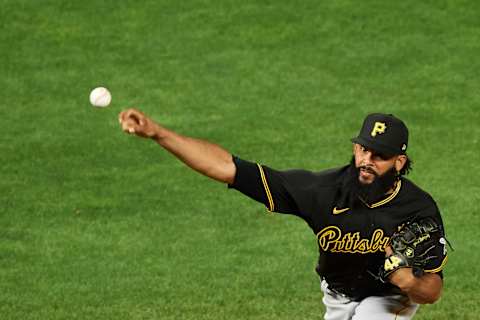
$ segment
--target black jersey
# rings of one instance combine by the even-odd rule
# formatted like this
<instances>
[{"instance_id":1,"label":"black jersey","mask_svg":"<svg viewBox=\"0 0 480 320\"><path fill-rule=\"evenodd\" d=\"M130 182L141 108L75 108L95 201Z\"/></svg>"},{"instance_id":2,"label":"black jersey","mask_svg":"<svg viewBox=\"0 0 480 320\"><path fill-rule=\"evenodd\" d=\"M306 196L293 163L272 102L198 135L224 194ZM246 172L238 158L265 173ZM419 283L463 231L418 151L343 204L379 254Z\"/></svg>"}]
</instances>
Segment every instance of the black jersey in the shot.
<instances>
[{"instance_id":1,"label":"black jersey","mask_svg":"<svg viewBox=\"0 0 480 320\"><path fill-rule=\"evenodd\" d=\"M317 172L302 170L279 171L234 157L237 170L234 183L229 186L262 203L272 212L292 214L302 218L310 227L317 238L320 255L316 272L329 283L329 287L354 298L360 299L373 295L383 295L399 293L398 288L388 283L384 283L374 278L385 259L385 249L392 234L402 224L417 217L431 217L443 228L440 213L432 197L406 178L401 178L397 183L392 193L372 204L366 204L349 208L346 200L345 187L350 166ZM425 272L440 273L447 259L444 237L435 249L436 259L429 261Z\"/></svg>"}]
</instances>

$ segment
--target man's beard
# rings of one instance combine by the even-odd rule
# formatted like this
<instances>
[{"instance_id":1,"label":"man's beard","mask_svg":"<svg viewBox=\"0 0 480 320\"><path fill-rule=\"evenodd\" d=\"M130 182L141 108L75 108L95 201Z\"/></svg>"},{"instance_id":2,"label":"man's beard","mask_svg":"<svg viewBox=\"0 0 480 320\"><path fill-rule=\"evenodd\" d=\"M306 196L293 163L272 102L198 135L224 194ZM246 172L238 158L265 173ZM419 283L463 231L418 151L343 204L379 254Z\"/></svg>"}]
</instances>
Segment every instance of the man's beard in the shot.
<instances>
[{"instance_id":1,"label":"man's beard","mask_svg":"<svg viewBox=\"0 0 480 320\"><path fill-rule=\"evenodd\" d=\"M387 192L393 188L398 178L398 174L394 166L383 175L379 175L368 167L362 166L358 168L355 165L355 159L352 157L349 170L349 179L348 183L350 208L354 208L363 202L364 203L370 205L383 198ZM374 180L368 184L364 184L359 181L360 169L363 168L375 176Z\"/></svg>"}]
</instances>

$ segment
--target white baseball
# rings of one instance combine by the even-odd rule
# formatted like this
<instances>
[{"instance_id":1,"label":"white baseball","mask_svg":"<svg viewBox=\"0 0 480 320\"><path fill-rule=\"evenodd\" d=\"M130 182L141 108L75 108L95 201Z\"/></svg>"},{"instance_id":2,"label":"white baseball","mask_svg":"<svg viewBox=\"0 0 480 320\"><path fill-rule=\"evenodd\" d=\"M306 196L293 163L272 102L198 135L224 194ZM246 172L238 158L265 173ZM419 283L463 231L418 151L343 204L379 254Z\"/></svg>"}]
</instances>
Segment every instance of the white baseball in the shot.
<instances>
[{"instance_id":1,"label":"white baseball","mask_svg":"<svg viewBox=\"0 0 480 320\"><path fill-rule=\"evenodd\" d=\"M103 87L98 87L94 89L93 89L90 94L90 102L93 106L98 107L107 107L110 103L112 98L110 93L109 90Z\"/></svg>"}]
</instances>

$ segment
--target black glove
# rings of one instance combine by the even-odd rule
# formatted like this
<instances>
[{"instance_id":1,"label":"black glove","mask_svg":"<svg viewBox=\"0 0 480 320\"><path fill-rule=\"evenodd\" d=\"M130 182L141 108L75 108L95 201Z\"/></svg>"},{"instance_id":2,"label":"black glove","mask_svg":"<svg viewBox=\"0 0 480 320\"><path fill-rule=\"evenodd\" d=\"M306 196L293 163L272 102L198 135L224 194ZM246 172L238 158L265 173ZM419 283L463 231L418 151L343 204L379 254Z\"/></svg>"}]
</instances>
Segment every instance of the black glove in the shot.
<instances>
[{"instance_id":1,"label":"black glove","mask_svg":"<svg viewBox=\"0 0 480 320\"><path fill-rule=\"evenodd\" d=\"M424 218L420 220L408 222L401 226L398 231L393 234L390 240L390 245L394 253L386 258L383 266L380 267L379 276L382 281L387 282L389 275L400 268L409 267L413 268L413 274L418 277L423 275L425 267L430 260L437 258L433 253L435 246L440 244L439 240L442 236L442 231L438 224L431 218Z\"/></svg>"}]
</instances>

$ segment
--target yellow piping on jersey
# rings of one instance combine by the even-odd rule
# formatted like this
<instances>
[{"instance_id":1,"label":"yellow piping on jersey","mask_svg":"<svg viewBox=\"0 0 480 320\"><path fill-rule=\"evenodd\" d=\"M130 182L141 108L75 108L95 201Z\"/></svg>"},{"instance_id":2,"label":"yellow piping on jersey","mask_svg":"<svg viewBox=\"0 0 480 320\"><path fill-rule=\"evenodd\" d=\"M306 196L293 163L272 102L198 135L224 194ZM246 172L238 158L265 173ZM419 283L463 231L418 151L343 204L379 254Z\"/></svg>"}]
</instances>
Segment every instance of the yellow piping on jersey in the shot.
<instances>
[{"instance_id":1,"label":"yellow piping on jersey","mask_svg":"<svg viewBox=\"0 0 480 320\"><path fill-rule=\"evenodd\" d=\"M257 164L261 177L264 188L268 199L269 205L267 208L268 211L273 212L274 210L274 204L272 196L266 179L263 169L261 165Z\"/></svg>"},{"instance_id":2,"label":"yellow piping on jersey","mask_svg":"<svg viewBox=\"0 0 480 320\"><path fill-rule=\"evenodd\" d=\"M399 192L401 187L401 180L398 180L398 181L392 194L391 194L386 198L385 199L371 205L370 206L368 203L361 201L370 209L378 207L387 203L393 199ZM334 207L333 212L334 215L339 214L346 211L350 209L351 208L336 209L338 208Z\"/></svg>"},{"instance_id":3,"label":"yellow piping on jersey","mask_svg":"<svg viewBox=\"0 0 480 320\"><path fill-rule=\"evenodd\" d=\"M424 270L425 272L430 273L436 273L442 270L446 263L448 259L448 255L447 257L446 255L442 262L440 266L434 269L428 270Z\"/></svg>"},{"instance_id":4,"label":"yellow piping on jersey","mask_svg":"<svg viewBox=\"0 0 480 320\"><path fill-rule=\"evenodd\" d=\"M370 208L374 208L382 205L385 204L390 201L399 193L401 186L401 180L397 180L399 181L396 184L395 191L394 189L393 193L383 200L378 202L371 205L366 205Z\"/></svg>"}]
</instances>

